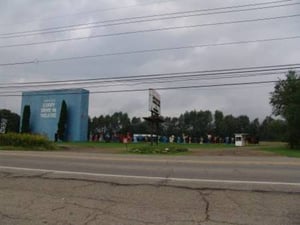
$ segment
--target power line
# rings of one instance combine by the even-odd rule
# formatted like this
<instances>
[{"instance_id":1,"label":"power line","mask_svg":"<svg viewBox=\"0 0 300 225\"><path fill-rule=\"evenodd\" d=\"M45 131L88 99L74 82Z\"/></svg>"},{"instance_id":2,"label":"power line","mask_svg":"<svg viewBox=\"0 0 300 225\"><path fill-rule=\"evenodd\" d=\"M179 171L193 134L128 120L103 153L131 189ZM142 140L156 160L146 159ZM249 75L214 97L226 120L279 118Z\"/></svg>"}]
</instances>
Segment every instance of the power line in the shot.
<instances>
[{"instance_id":1,"label":"power line","mask_svg":"<svg viewBox=\"0 0 300 225\"><path fill-rule=\"evenodd\" d=\"M0 89L10 89L15 88L13 89L24 88L40 88L39 90L44 90L41 88L47 87L52 87L59 88L59 86L76 86L81 85L80 88L94 88L105 87L105 88L114 86L135 85L142 85L155 83L159 83L159 84L163 83L180 82L204 80L232 79L233 78L245 78L261 76L274 75L282 75L285 71L279 72L272 72L249 74L225 75L221 74L202 74L184 75L180 76L158 77L153 77L137 79L127 79L115 81L111 80L112 81L88 81L73 83L65 82L67 83L55 83L57 84L51 83L52 82L36 85L22 85L24 86L16 85L0 87ZM6 91L1 93L17 93L21 91ZM131 83L133 82L140 82L138 83ZM106 84L108 83L114 83L112 84ZM91 84L87 86L86 84Z\"/></svg>"},{"instance_id":2,"label":"power line","mask_svg":"<svg viewBox=\"0 0 300 225\"><path fill-rule=\"evenodd\" d=\"M177 0L159 0L161 1L156 1L143 3L137 4L126 5L118 7L112 7L108 8L98 9L87 11L79 12L71 14L57 16L43 19L41 20L47 20L52 18L55 19L62 17L65 17L79 15L89 14L93 13L100 12L110 11L123 9L137 7L150 5L166 3L166 2L170 2L179 1ZM292 1L290 0L285 0L288 1ZM283 0L282 2L284 2Z\"/></svg>"},{"instance_id":3,"label":"power line","mask_svg":"<svg viewBox=\"0 0 300 225\"><path fill-rule=\"evenodd\" d=\"M180 72L157 73L147 74L143 74L129 75L125 76L117 75L112 77L104 76L103 75L99 78L83 79L59 80L51 81L42 81L28 82L16 83L22 85L34 84L53 83L55 84L63 82L63 83L70 82L77 82L92 81L90 82L111 80L116 81L126 79L136 78L159 77L171 76L186 75L196 74L215 75L230 73L249 72L263 72L268 71L287 70L291 70L300 67L300 63L295 63L293 64L288 64L270 65L250 67L225 68L221 69L207 70L186 71ZM16 85L15 81L14 83L1 83L0 85L4 85L6 87L9 85ZM87 75L82 75L82 77L87 77Z\"/></svg>"},{"instance_id":4,"label":"power line","mask_svg":"<svg viewBox=\"0 0 300 225\"><path fill-rule=\"evenodd\" d=\"M135 23L149 22L162 20L166 20L180 18L200 16L209 15L222 14L240 12L248 11L259 10L274 8L289 6L298 5L300 4L299 2L286 4L268 6L260 7L245 9L231 10L218 12L200 13L200 14L195 12L200 12L222 10L227 9L247 7L252 6L263 5L282 2L283 1L276 1L272 2L268 2L252 4L224 7L208 9L202 9L186 11L169 13L150 15L146 16L130 17L115 19L106 20L87 23L83 23L63 26L59 26L41 29L30 30L17 32L4 33L0 34L0 36L11 36L23 34L24 35L28 33L41 34L53 33L74 30L83 29L87 29L91 27L85 28L81 26L86 26L93 25L93 28L97 26L94 24L100 24L96 27L102 27L122 25L130 24ZM197 14L185 15L191 13L195 13ZM152 18L154 17L161 17L159 18ZM121 22L125 20L127 22ZM149 18L151 19L144 19ZM34 34L27 34L32 35Z\"/></svg>"},{"instance_id":5,"label":"power line","mask_svg":"<svg viewBox=\"0 0 300 225\"><path fill-rule=\"evenodd\" d=\"M144 81L123 81L123 83L119 81L116 83L108 84L104 84L100 82L82 83L67 83L63 84L64 83L54 84L43 84L38 86L34 85L22 86L4 87L0 87L0 89L11 89L13 88L17 90L11 91L12 90L0 92L0 94L17 93L26 91L30 91L26 88L40 88L32 90L31 91L46 90L42 88L46 87L48 88L53 86L55 88L51 90L60 89L61 84L66 88L66 87L82 85L77 88L100 88L98 87L104 88L120 86L134 86L150 84L156 83L155 84L184 82L193 81L204 81L224 79L241 78L246 78L258 76L279 75L283 75L283 72L276 72L278 73L270 72L267 73L253 74L243 74L236 76L237 75L232 75L208 77L207 76L193 77L189 78L184 76L180 77L173 77L172 79L158 78L151 78ZM89 83L91 85L85 85Z\"/></svg>"},{"instance_id":6,"label":"power line","mask_svg":"<svg viewBox=\"0 0 300 225\"><path fill-rule=\"evenodd\" d=\"M31 64L45 63L65 61L85 59L92 58L104 57L115 56L125 55L140 54L157 52L161 52L177 50L193 49L197 48L210 47L215 47L235 45L255 43L263 43L268 42L288 40L292 40L299 39L300 35L295 35L297 36L292 36L272 38L261 39L251 40L240 41L230 42L216 43L202 44L194 45L182 46L163 48L159 48L147 49L131 51L116 52L100 54L80 56L68 57L61 58L45 59L40 59L42 60L37 59L28 61L17 62L7 63L1 63L0 66L13 66Z\"/></svg>"},{"instance_id":7,"label":"power line","mask_svg":"<svg viewBox=\"0 0 300 225\"><path fill-rule=\"evenodd\" d=\"M245 67L224 69L212 70L189 71L169 73L144 74L127 76L121 76L107 77L84 79L79 79L48 81L33 82L11 83L4 83L0 84L0 88L10 88L29 87L33 87L66 85L78 84L99 83L124 82L140 81L144 81L156 79L167 79L182 78L199 77L227 75L231 75L235 74L237 75L242 74L246 74L255 73L255 75L259 75L264 72L285 72L288 70L294 70L300 68L300 63L298 64L293 64L273 65L253 67Z\"/></svg>"},{"instance_id":8,"label":"power line","mask_svg":"<svg viewBox=\"0 0 300 225\"><path fill-rule=\"evenodd\" d=\"M180 76L170 77L171 78L178 78L183 79L179 81L183 81L194 80L196 76L200 76L200 80L202 78L206 80L220 79L229 78L244 78L258 76L275 74L274 71L278 74L281 70L285 69L285 70L293 68L300 68L300 64L287 64L283 65L264 66L254 67L234 68L228 69L224 69L205 71L198 71L180 72L183 74L187 74L191 73L188 77L184 76ZM186 86L172 87L159 87L154 89L161 90L181 89L198 88L210 87L227 86L231 86L251 84L270 83L277 82L275 81L256 81L252 82L233 83L221 84L199 85ZM169 77L162 77L163 78L157 77L168 74L178 75L180 74L178 71L177 73L155 74L145 75L141 75L147 80L156 79L156 81L147 83L161 83L170 82L170 80L165 81L161 80ZM96 91L90 93L107 93L130 92L135 92L149 89L144 88L142 89L129 89L131 90L124 89L118 90ZM0 97L18 96L22 95L18 95L6 94L9 93L17 93L20 91L10 92L0 92ZM239 74L236 76L232 75L228 76L224 76L224 74L233 74L237 73ZM213 75L219 75L216 77L210 77L206 78L203 76L210 76ZM104 79L115 79L116 77L111 78L101 78ZM41 82L26 82L29 83L43 83ZM133 77L133 78L137 77L136 75L127 77ZM201 74L192 74L196 72L201 73ZM173 82L179 82L177 80L173 80ZM203 72L212 72L208 73L203 74ZM94 79L84 79L87 80L96 80ZM264 71L268 71L270 72L262 73ZM257 74L250 74L254 72ZM251 73L249 74L242 74L244 73ZM223 77L219 76L223 74ZM153 77L147 77L149 76L155 76ZM157 79L161 79L158 82ZM145 83L139 83L144 85ZM212 73L215 72L215 74Z\"/></svg>"},{"instance_id":9,"label":"power line","mask_svg":"<svg viewBox=\"0 0 300 225\"><path fill-rule=\"evenodd\" d=\"M236 76L237 75L225 76L203 77L204 76L198 77L194 77L190 78L184 77L175 77L175 79L168 79L168 80L156 78L150 79L142 82L136 83L129 83L127 80L126 83L108 84L102 84L94 83L90 85L79 86L78 88L90 88L88 89L95 88L104 88L120 86L134 86L150 84L156 83L154 84L173 83L183 82L196 81L208 81L212 80L229 79L252 78L250 77L277 75L283 75L284 72L276 72L278 73L271 72L267 72L269 73L249 74L243 74ZM19 91L10 91L0 92L0 94L11 93L18 93L26 90L21 90ZM79 84L77 83L75 84L64 84L64 87L69 86L78 86ZM59 88L56 84L54 88L59 90ZM40 90L46 90L44 89L37 89ZM40 86L34 86L37 87L42 87ZM36 88L35 91L37 91ZM295 71L298 72L300 71Z\"/></svg>"},{"instance_id":10,"label":"power line","mask_svg":"<svg viewBox=\"0 0 300 225\"><path fill-rule=\"evenodd\" d=\"M107 34L93 35L81 37L71 38L60 39L45 41L37 42L25 43L9 45L0 46L0 48L6 48L15 47L28 46L46 44L56 43L59 42L76 41L80 40L98 38L115 36L128 35L143 33L156 32L163 31L167 31L181 29L185 29L200 28L212 26L226 25L233 24L245 23L256 22L268 21L280 19L285 19L299 17L300 15L300 14L294 14L292 15L288 15L272 17L267 17L254 19L238 20L229 21L223 22L210 23L202 24L191 25L179 26L175 26L160 28L152 29L148 29L132 31L113 33ZM25 35L19 35L17 36L12 36L15 37L22 37ZM0 37L0 39L5 38L12 38L10 37Z\"/></svg>"},{"instance_id":11,"label":"power line","mask_svg":"<svg viewBox=\"0 0 300 225\"><path fill-rule=\"evenodd\" d=\"M273 80L274 81L263 81L251 82L233 83L219 84L201 85L182 86L170 87L159 87L153 89L157 90L172 90L185 89L204 88L214 87L231 86L249 85L258 84L264 84L278 82ZM125 89L121 90L103 91L97 91L91 92L92 94L101 93L115 93L132 92L147 91L150 89Z\"/></svg>"},{"instance_id":12,"label":"power line","mask_svg":"<svg viewBox=\"0 0 300 225\"><path fill-rule=\"evenodd\" d=\"M163 87L157 87L153 89L157 90L169 90L190 89L207 88L214 87L235 86L250 85L261 84L265 84L279 82L277 81L274 80L270 81L257 81L249 82L229 83L218 84L202 85L197 85L183 86ZM118 93L123 93L138 92L142 92L147 91L150 89L148 88L142 88L138 89L124 89L116 90L98 91L88 92L91 94L99 94ZM55 93L34 93L30 94L30 92L24 93L25 96L29 96L34 95L34 96L55 95ZM19 97L23 95L9 94L1 94L0 97ZM78 94L80 93L74 92L75 93L69 92L67 93L61 92L60 95L67 94Z\"/></svg>"},{"instance_id":13,"label":"power line","mask_svg":"<svg viewBox=\"0 0 300 225\"><path fill-rule=\"evenodd\" d=\"M137 7L149 5L160 4L168 2L172 2L177 1L179 0L159 0L161 1L156 1L144 3L128 5L126 5L118 7L114 7L108 8L98 9L87 11L77 12L70 14L61 15L43 18L37 19L40 21L45 21L57 19L78 15L93 14L91 13L101 12L118 10L123 9ZM31 21L17 23L11 24L0 24L0 26L12 25L19 24L26 24L30 23L35 22L35 20L31 20ZM282 2L293 1L291 0L283 0Z\"/></svg>"}]
</instances>

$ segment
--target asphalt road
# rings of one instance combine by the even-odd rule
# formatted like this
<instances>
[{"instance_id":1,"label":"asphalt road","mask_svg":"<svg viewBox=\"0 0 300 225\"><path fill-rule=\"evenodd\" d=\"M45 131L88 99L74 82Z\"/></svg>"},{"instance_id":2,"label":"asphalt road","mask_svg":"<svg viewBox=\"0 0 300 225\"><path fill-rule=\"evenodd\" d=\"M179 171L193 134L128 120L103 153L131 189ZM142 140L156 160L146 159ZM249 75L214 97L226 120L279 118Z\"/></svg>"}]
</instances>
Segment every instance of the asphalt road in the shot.
<instances>
[{"instance_id":1,"label":"asphalt road","mask_svg":"<svg viewBox=\"0 0 300 225\"><path fill-rule=\"evenodd\" d=\"M147 156L62 152L20 152L0 151L0 224L82 224L86 225L97 224L150 224L187 225L194 224L211 225L228 224L249 225L253 224L292 225L300 225L300 160L286 157L200 157L178 156Z\"/></svg>"},{"instance_id":2,"label":"asphalt road","mask_svg":"<svg viewBox=\"0 0 300 225\"><path fill-rule=\"evenodd\" d=\"M145 156L104 154L90 153L54 152L9 152L0 151L0 166L28 168L35 169L39 169L102 174L107 174L125 176L156 177L168 178L223 180L262 182L300 183L300 160L291 158L281 157L201 157L173 156Z\"/></svg>"}]
</instances>

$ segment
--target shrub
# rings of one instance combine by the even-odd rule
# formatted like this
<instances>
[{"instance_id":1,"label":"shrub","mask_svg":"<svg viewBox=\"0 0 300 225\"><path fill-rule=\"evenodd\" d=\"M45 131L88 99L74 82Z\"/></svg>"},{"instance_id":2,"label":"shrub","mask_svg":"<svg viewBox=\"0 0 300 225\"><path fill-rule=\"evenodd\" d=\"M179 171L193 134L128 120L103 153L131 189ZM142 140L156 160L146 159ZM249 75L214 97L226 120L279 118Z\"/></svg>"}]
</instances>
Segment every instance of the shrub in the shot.
<instances>
[{"instance_id":1,"label":"shrub","mask_svg":"<svg viewBox=\"0 0 300 225\"><path fill-rule=\"evenodd\" d=\"M68 117L67 105L66 104L65 100L63 100L62 103L60 115L58 125L57 133L58 139L62 140L60 141L65 141L65 136Z\"/></svg>"},{"instance_id":2,"label":"shrub","mask_svg":"<svg viewBox=\"0 0 300 225\"><path fill-rule=\"evenodd\" d=\"M148 154L172 154L184 152L187 152L188 150L187 148L171 146L142 146L138 147L132 148L128 150L131 153Z\"/></svg>"},{"instance_id":3,"label":"shrub","mask_svg":"<svg viewBox=\"0 0 300 225\"><path fill-rule=\"evenodd\" d=\"M0 134L0 146L14 146L27 148L50 149L54 149L54 147L53 143L49 141L46 137L39 135L32 134L28 134L22 133L24 134L12 133L8 133L6 134Z\"/></svg>"},{"instance_id":4,"label":"shrub","mask_svg":"<svg viewBox=\"0 0 300 225\"><path fill-rule=\"evenodd\" d=\"M22 120L21 133L29 133L30 131L30 116L31 112L30 109L30 105L25 105L24 107Z\"/></svg>"}]
</instances>

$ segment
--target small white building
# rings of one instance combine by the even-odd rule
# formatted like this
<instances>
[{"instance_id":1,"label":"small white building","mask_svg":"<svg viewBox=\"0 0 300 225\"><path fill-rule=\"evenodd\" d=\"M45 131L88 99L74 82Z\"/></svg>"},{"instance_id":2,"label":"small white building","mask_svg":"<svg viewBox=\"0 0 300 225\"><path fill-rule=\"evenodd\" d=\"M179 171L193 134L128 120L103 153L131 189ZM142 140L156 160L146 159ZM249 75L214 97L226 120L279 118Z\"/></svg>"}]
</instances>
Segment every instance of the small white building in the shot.
<instances>
[{"instance_id":1,"label":"small white building","mask_svg":"<svg viewBox=\"0 0 300 225\"><path fill-rule=\"evenodd\" d=\"M235 146L245 146L247 143L247 135L249 134L242 133L238 133L240 134L235 134Z\"/></svg>"}]
</instances>

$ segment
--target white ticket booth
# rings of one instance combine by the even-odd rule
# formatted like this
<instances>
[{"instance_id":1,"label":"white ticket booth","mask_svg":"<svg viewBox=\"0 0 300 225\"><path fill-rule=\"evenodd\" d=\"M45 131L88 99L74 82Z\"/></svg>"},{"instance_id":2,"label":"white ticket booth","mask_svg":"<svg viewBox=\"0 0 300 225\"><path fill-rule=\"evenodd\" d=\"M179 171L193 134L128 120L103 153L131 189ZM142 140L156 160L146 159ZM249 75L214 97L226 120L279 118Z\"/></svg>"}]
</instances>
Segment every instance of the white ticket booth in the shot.
<instances>
[{"instance_id":1,"label":"white ticket booth","mask_svg":"<svg viewBox=\"0 0 300 225\"><path fill-rule=\"evenodd\" d=\"M235 134L235 146L245 146L247 141L247 134L239 133L241 134Z\"/></svg>"}]
</instances>

